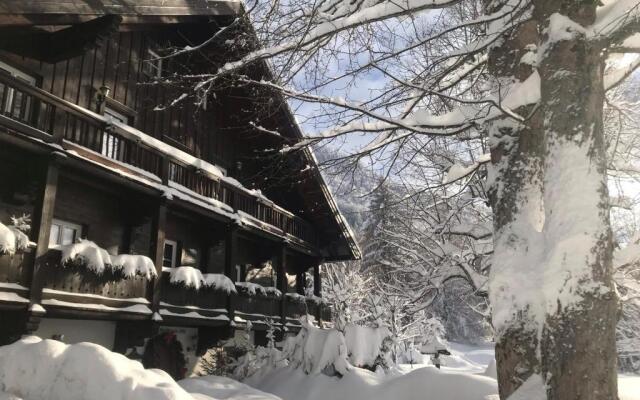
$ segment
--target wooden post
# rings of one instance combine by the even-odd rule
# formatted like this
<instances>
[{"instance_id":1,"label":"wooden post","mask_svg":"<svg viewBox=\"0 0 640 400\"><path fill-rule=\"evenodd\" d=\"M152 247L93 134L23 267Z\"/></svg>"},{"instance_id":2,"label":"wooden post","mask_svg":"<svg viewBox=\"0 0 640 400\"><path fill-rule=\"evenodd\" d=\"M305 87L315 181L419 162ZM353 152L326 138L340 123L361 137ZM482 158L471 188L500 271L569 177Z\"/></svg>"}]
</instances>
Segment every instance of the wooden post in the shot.
<instances>
[{"instance_id":1,"label":"wooden post","mask_svg":"<svg viewBox=\"0 0 640 400\"><path fill-rule=\"evenodd\" d=\"M280 303L280 313L283 329L286 325L286 295L287 291L286 264L286 257L287 251L286 246L283 242L280 246L276 255L276 281L277 289L282 292L282 297Z\"/></svg>"},{"instance_id":2,"label":"wooden post","mask_svg":"<svg viewBox=\"0 0 640 400\"><path fill-rule=\"evenodd\" d=\"M34 209L33 224L31 233L32 239L36 244L30 291L30 304L32 305L41 303L42 297L42 291L45 280L44 271L49 244L50 233L54 212L57 190L59 174L59 158L63 157L62 154L53 152L48 161L45 174L44 183L38 198L38 203Z\"/></svg>"},{"instance_id":3,"label":"wooden post","mask_svg":"<svg viewBox=\"0 0 640 400\"><path fill-rule=\"evenodd\" d=\"M150 250L150 256L154 263L156 268L157 276L153 281L152 288L152 310L154 313L159 311L159 308L161 296L161 287L162 271L164 255L164 250L165 234L167 214L167 200L161 197L158 201L157 208L152 218Z\"/></svg>"},{"instance_id":4,"label":"wooden post","mask_svg":"<svg viewBox=\"0 0 640 400\"><path fill-rule=\"evenodd\" d=\"M238 226L233 224L227 226L225 241L225 263L224 267L225 275L234 282L236 281L237 246L238 236L237 234ZM226 306L228 314L228 317L232 326L235 318L235 312L233 298L233 294L229 294L227 297L227 302Z\"/></svg>"},{"instance_id":5,"label":"wooden post","mask_svg":"<svg viewBox=\"0 0 640 400\"><path fill-rule=\"evenodd\" d=\"M305 296L306 282L306 271L304 271L296 274L296 292L301 295Z\"/></svg>"},{"instance_id":6,"label":"wooden post","mask_svg":"<svg viewBox=\"0 0 640 400\"><path fill-rule=\"evenodd\" d=\"M318 297L322 297L322 287L320 269L320 262L318 261L314 264L313 268L314 278L314 295Z\"/></svg>"}]
</instances>

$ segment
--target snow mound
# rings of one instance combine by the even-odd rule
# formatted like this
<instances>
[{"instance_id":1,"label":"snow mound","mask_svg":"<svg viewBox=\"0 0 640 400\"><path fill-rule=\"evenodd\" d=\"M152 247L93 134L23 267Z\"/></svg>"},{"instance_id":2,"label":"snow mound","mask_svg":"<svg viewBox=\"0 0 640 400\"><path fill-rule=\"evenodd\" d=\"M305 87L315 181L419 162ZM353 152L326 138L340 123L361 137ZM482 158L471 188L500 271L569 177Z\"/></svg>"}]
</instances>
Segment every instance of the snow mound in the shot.
<instances>
[{"instance_id":1,"label":"snow mound","mask_svg":"<svg viewBox=\"0 0 640 400\"><path fill-rule=\"evenodd\" d=\"M380 354L384 340L390 338L391 334L389 330L385 327L380 327L376 328L361 326L353 324L348 324L345 328L344 336L349 354L349 361L356 366L373 366L377 358Z\"/></svg>"},{"instance_id":2,"label":"snow mound","mask_svg":"<svg viewBox=\"0 0 640 400\"><path fill-rule=\"evenodd\" d=\"M493 359L489 364L486 369L484 373L484 375L492 378L497 379L497 367L495 359Z\"/></svg>"},{"instance_id":3,"label":"snow mound","mask_svg":"<svg viewBox=\"0 0 640 400\"><path fill-rule=\"evenodd\" d=\"M234 283L229 278L222 274L202 274L200 270L196 268L187 266L180 266L182 267L170 268L165 268L162 270L170 273L170 283L178 285L181 284L185 286L199 290L202 286L215 288L223 291L227 293L236 293L236 289Z\"/></svg>"},{"instance_id":4,"label":"snow mound","mask_svg":"<svg viewBox=\"0 0 640 400\"><path fill-rule=\"evenodd\" d=\"M131 360L120 354L111 352L98 345L87 343L69 345L53 340L42 340L36 337L27 337L11 345L0 347L0 392L5 391L4 399L12 399L11 395L30 400L192 400L193 398L163 371L152 369L146 370L139 362Z\"/></svg>"},{"instance_id":5,"label":"snow mound","mask_svg":"<svg viewBox=\"0 0 640 400\"><path fill-rule=\"evenodd\" d=\"M178 382L181 387L192 394L193 398L200 400L220 399L233 400L281 400L280 397L260 391L249 386L229 378L217 376L204 376L204 377L185 379Z\"/></svg>"},{"instance_id":6,"label":"snow mound","mask_svg":"<svg viewBox=\"0 0 640 400\"><path fill-rule=\"evenodd\" d=\"M80 239L77 243L67 245L63 245L58 248L62 251L62 265L71 264L83 265L88 269L100 275L104 272L107 266L112 264L111 257L106 250L89 240Z\"/></svg>"},{"instance_id":7,"label":"snow mound","mask_svg":"<svg viewBox=\"0 0 640 400\"><path fill-rule=\"evenodd\" d=\"M482 376L438 370L432 367L420 368L403 375L392 375L378 374L364 369L354 368L348 372L340 379L323 375L306 375L301 371L289 367L276 369L267 375L250 377L246 382L259 389L276 395L287 400L421 400L429 399L474 400L491 400L498 392L495 380Z\"/></svg>"},{"instance_id":8,"label":"snow mound","mask_svg":"<svg viewBox=\"0 0 640 400\"><path fill-rule=\"evenodd\" d=\"M0 254L6 254L13 255L17 251L21 251L26 249L29 245L29 239L27 235L23 232L13 226L7 226L1 223L0 224Z\"/></svg>"},{"instance_id":9,"label":"snow mound","mask_svg":"<svg viewBox=\"0 0 640 400\"><path fill-rule=\"evenodd\" d=\"M302 328L295 338L288 338L283 349L286 358L290 360L292 367L301 368L306 374L318 374L332 369L343 375L352 368L348 360L348 352L346 342L343 334L337 330L331 329L330 330L318 328L303 320L302 323Z\"/></svg>"},{"instance_id":10,"label":"snow mound","mask_svg":"<svg viewBox=\"0 0 640 400\"><path fill-rule=\"evenodd\" d=\"M136 255L123 254L111 257L112 264L113 268L121 270L123 274L126 278L131 278L138 274L148 279L157 276L155 265L150 258L142 255Z\"/></svg>"},{"instance_id":11,"label":"snow mound","mask_svg":"<svg viewBox=\"0 0 640 400\"><path fill-rule=\"evenodd\" d=\"M541 376L536 374L535 374L530 377L513 393L508 397L508 400L547 400L547 394L545 384Z\"/></svg>"}]
</instances>

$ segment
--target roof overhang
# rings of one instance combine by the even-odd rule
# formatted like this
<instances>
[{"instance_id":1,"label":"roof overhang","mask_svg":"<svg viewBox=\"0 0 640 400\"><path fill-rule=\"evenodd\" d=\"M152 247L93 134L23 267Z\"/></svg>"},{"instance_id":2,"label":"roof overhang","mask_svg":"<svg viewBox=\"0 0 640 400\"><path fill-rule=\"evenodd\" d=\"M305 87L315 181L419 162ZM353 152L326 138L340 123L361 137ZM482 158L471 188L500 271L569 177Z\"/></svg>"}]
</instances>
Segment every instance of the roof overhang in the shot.
<instances>
[{"instance_id":1,"label":"roof overhang","mask_svg":"<svg viewBox=\"0 0 640 400\"><path fill-rule=\"evenodd\" d=\"M85 0L62 0L58 1L46 0L5 0L0 3L0 25L4 26L33 25L66 25L84 22L109 14L122 16L122 24L151 23L176 23L192 21L196 18L239 15L242 11L242 2L238 1L208 0L103 0L99 1Z\"/></svg>"}]
</instances>

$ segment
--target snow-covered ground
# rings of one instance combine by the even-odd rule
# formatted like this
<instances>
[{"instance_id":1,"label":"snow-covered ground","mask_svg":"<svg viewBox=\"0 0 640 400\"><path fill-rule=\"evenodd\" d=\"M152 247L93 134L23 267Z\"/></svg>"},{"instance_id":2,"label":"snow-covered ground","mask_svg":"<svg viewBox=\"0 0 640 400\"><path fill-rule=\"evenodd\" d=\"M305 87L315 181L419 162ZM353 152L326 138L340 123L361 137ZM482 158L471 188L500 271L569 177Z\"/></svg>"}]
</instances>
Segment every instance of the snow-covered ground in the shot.
<instances>
[{"instance_id":1,"label":"snow-covered ground","mask_svg":"<svg viewBox=\"0 0 640 400\"><path fill-rule=\"evenodd\" d=\"M360 369L356 369L347 373L342 379L328 377L323 375L309 376L297 370L282 368L263 375L250 378L245 382L263 391L274 394L284 400L473 400L499 400L495 375L494 349L492 344L478 345L467 345L450 343L451 356L443 357L444 366L439 370L429 363L399 366L389 374L383 375ZM640 400L640 376L623 375L619 376L620 400Z\"/></svg>"},{"instance_id":2,"label":"snow-covered ground","mask_svg":"<svg viewBox=\"0 0 640 400\"><path fill-rule=\"evenodd\" d=\"M28 337L12 345L0 347L0 400L221 400L448 400L497 400L497 385L489 366L494 357L492 345L476 346L451 344L452 355L444 360L446 366L439 370L429 364L401 365L388 374L379 374L356 368L351 370L341 379L321 375L307 375L298 369L287 367L264 372L241 383L228 378L210 376L186 379L176 383L164 372L157 370L146 370L138 363L98 345L86 343L67 345L57 341ZM620 400L640 400L640 376L621 375L620 380Z\"/></svg>"}]
</instances>

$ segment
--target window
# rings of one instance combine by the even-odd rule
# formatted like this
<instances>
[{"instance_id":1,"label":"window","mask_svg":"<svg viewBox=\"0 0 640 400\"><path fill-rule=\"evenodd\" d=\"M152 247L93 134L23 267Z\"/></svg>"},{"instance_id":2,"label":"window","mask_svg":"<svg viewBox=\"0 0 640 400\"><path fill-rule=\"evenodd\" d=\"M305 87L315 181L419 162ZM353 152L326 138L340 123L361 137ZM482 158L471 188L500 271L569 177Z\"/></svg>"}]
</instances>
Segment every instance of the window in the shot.
<instances>
[{"instance_id":1,"label":"window","mask_svg":"<svg viewBox=\"0 0 640 400\"><path fill-rule=\"evenodd\" d=\"M200 260L200 253L199 249L195 248L191 248L183 247L181 254L181 258L180 262L181 266L189 266L199 268Z\"/></svg>"},{"instance_id":2,"label":"window","mask_svg":"<svg viewBox=\"0 0 640 400\"><path fill-rule=\"evenodd\" d=\"M24 120L28 120L30 117L31 103L31 97L25 96L20 92L16 92L13 88L9 88L6 93L1 109L5 113L17 118ZM4 73L21 80L32 85L35 85L37 81L35 77L17 69L1 61L0 62L0 73ZM0 83L0 96L1 98L5 90L4 85Z\"/></svg>"},{"instance_id":3,"label":"window","mask_svg":"<svg viewBox=\"0 0 640 400\"><path fill-rule=\"evenodd\" d=\"M176 267L177 242L169 240L165 240L164 244L163 267L172 268Z\"/></svg>"},{"instance_id":4,"label":"window","mask_svg":"<svg viewBox=\"0 0 640 400\"><path fill-rule=\"evenodd\" d=\"M143 63L143 73L150 78L161 78L162 74L163 61L157 53L149 49L147 51L147 59Z\"/></svg>"},{"instance_id":5,"label":"window","mask_svg":"<svg viewBox=\"0 0 640 400\"><path fill-rule=\"evenodd\" d=\"M72 223L71 222L54 219L51 226L49 243L49 247L53 247L59 245L66 245L74 243L79 239L82 231L81 225Z\"/></svg>"},{"instance_id":6,"label":"window","mask_svg":"<svg viewBox=\"0 0 640 400\"><path fill-rule=\"evenodd\" d=\"M118 138L108 132L104 132L103 136L101 154L102 154L114 159L120 159L119 154L120 146ZM104 116L109 122L114 121L120 122L124 124L128 124L129 118L125 115L107 106L104 110Z\"/></svg>"}]
</instances>

